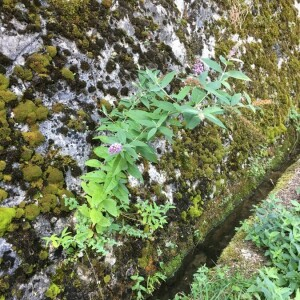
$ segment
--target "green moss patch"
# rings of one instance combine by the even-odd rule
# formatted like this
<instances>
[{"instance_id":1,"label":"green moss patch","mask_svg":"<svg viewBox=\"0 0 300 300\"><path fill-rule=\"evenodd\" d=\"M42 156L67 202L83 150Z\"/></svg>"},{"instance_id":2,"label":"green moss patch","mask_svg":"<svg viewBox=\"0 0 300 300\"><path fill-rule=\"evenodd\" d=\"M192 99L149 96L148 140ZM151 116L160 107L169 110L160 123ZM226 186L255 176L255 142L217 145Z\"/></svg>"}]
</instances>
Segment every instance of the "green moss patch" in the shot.
<instances>
[{"instance_id":1,"label":"green moss patch","mask_svg":"<svg viewBox=\"0 0 300 300\"><path fill-rule=\"evenodd\" d=\"M11 101L16 100L17 98L16 94L8 90L0 90L0 101L5 101L3 102L7 103Z\"/></svg>"},{"instance_id":2,"label":"green moss patch","mask_svg":"<svg viewBox=\"0 0 300 300\"><path fill-rule=\"evenodd\" d=\"M0 188L0 202L8 197L8 193L3 189Z\"/></svg>"},{"instance_id":3,"label":"green moss patch","mask_svg":"<svg viewBox=\"0 0 300 300\"><path fill-rule=\"evenodd\" d=\"M22 170L23 175L24 179L25 180L30 182L34 181L38 179L42 176L42 171L40 167L36 165L29 165L25 167Z\"/></svg>"},{"instance_id":4,"label":"green moss patch","mask_svg":"<svg viewBox=\"0 0 300 300\"><path fill-rule=\"evenodd\" d=\"M34 204L30 204L26 206L24 210L25 218L31 221L32 220L33 220L40 214L40 210L38 206Z\"/></svg>"},{"instance_id":5,"label":"green moss patch","mask_svg":"<svg viewBox=\"0 0 300 300\"><path fill-rule=\"evenodd\" d=\"M12 220L15 216L16 212L14 208L2 207L0 207L0 237L2 237L8 228L11 223Z\"/></svg>"},{"instance_id":6,"label":"green moss patch","mask_svg":"<svg viewBox=\"0 0 300 300\"><path fill-rule=\"evenodd\" d=\"M63 69L62 67L61 73L64 78L68 80L74 80L75 78L74 73L69 69L64 67Z\"/></svg>"},{"instance_id":7,"label":"green moss patch","mask_svg":"<svg viewBox=\"0 0 300 300\"><path fill-rule=\"evenodd\" d=\"M26 101L21 103L16 107L13 109L14 115L14 117L17 122L25 122L25 121L30 124L34 124L37 120L44 120L47 118L49 111L46 107L42 106L37 106L34 102L30 100L26 100Z\"/></svg>"},{"instance_id":8,"label":"green moss patch","mask_svg":"<svg viewBox=\"0 0 300 300\"><path fill-rule=\"evenodd\" d=\"M49 166L46 171L45 174L46 179L50 184L63 182L64 180L63 172L56 168Z\"/></svg>"},{"instance_id":9,"label":"green moss patch","mask_svg":"<svg viewBox=\"0 0 300 300\"><path fill-rule=\"evenodd\" d=\"M31 70L27 68L25 68L21 66L17 65L16 67L15 65L14 71L13 71L16 76L25 81L31 81L33 77L33 74Z\"/></svg>"},{"instance_id":10,"label":"green moss patch","mask_svg":"<svg viewBox=\"0 0 300 300\"><path fill-rule=\"evenodd\" d=\"M8 88L9 84L9 79L7 78L2 74L0 74L0 90L4 90Z\"/></svg>"},{"instance_id":11,"label":"green moss patch","mask_svg":"<svg viewBox=\"0 0 300 300\"><path fill-rule=\"evenodd\" d=\"M30 146L35 147L43 143L45 139L45 138L40 131L36 130L37 131L27 132L22 132L22 135L25 141L29 143Z\"/></svg>"},{"instance_id":12,"label":"green moss patch","mask_svg":"<svg viewBox=\"0 0 300 300\"><path fill-rule=\"evenodd\" d=\"M52 59L50 55L46 54L35 53L28 57L28 58L26 62L29 68L39 74L44 74L48 73L48 71L47 67L49 66Z\"/></svg>"}]
</instances>

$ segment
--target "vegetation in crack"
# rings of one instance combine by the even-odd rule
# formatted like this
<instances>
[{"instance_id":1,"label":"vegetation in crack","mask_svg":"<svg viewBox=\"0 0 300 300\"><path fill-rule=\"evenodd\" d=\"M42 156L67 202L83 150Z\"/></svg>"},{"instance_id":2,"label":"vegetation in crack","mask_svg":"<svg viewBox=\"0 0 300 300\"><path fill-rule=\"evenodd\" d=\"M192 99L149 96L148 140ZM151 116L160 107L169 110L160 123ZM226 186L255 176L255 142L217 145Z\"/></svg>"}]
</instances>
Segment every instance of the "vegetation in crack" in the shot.
<instances>
[{"instance_id":1,"label":"vegetation in crack","mask_svg":"<svg viewBox=\"0 0 300 300\"><path fill-rule=\"evenodd\" d=\"M245 240L250 240L263 251L265 256L269 259L267 265L259 269L253 274L249 274L247 270L226 266L219 265L211 269L203 266L195 273L190 294L178 293L173 300L212 299L265 299L269 300L278 299L283 300L296 299L300 299L300 289L299 280L300 276L299 267L300 260L299 256L300 248L300 231L299 227L300 221L300 205L298 201L290 199L288 205L282 203L282 200L272 195L260 205L255 207L255 215L251 218L243 222L239 232L245 232Z\"/></svg>"}]
</instances>

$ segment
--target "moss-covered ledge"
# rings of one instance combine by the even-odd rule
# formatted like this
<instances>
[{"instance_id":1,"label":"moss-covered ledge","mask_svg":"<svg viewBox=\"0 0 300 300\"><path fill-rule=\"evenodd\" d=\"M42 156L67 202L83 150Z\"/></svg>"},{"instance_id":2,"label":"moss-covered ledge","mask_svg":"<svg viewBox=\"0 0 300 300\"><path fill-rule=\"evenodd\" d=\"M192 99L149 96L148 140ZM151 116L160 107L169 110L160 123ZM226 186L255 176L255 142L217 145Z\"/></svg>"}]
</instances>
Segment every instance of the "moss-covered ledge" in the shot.
<instances>
[{"instance_id":1,"label":"moss-covered ledge","mask_svg":"<svg viewBox=\"0 0 300 300\"><path fill-rule=\"evenodd\" d=\"M241 228L239 228L229 244L223 251L216 265L225 265L230 267L231 271L239 271L246 277L250 277L258 272L259 269L267 264L267 259L264 255L264 251L262 249L258 248L250 241L245 240L246 232ZM299 188L300 161L299 156L297 161L285 170L279 179L273 190L268 195L276 195L276 197L280 198L282 202L288 205L288 201L297 198L297 188ZM251 225L252 216L246 222Z\"/></svg>"},{"instance_id":2,"label":"moss-covered ledge","mask_svg":"<svg viewBox=\"0 0 300 300\"><path fill-rule=\"evenodd\" d=\"M240 202L252 195L255 190L269 173L280 168L281 165L286 162L286 158L290 156L290 152L294 147L297 140L294 134L294 129L290 128L282 139L282 143L274 149L274 156L264 159L262 157L260 162L264 172L259 172L255 175L249 171L245 176L236 181L233 185L229 186L227 191L215 198L210 200L205 206L200 217L186 234L184 242L178 245L178 250L169 261L164 263L164 269L168 277L172 277L181 265L182 262L187 255L194 250L197 245L203 243L208 234L216 227L222 223ZM279 181L276 187L283 185L283 179L292 176L294 169L298 164L294 164L293 166L289 167ZM240 234L237 236L240 237L244 235ZM238 242L241 242L239 237Z\"/></svg>"}]
</instances>

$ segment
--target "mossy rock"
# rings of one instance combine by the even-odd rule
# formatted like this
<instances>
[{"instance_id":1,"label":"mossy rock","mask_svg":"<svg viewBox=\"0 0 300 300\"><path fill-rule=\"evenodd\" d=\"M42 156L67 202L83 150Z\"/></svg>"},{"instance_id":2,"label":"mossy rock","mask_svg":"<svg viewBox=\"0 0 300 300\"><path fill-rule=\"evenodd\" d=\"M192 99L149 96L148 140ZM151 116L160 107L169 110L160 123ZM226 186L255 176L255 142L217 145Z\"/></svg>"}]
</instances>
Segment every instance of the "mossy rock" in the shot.
<instances>
[{"instance_id":1,"label":"mossy rock","mask_svg":"<svg viewBox=\"0 0 300 300\"><path fill-rule=\"evenodd\" d=\"M31 159L33 152L34 151L30 149L25 146L23 146L22 149L21 158L25 161L29 161Z\"/></svg>"},{"instance_id":2,"label":"mossy rock","mask_svg":"<svg viewBox=\"0 0 300 300\"><path fill-rule=\"evenodd\" d=\"M35 53L28 57L28 58L26 62L27 65L34 71L39 74L43 74L48 73L48 71L47 67L49 66L52 59L50 55L46 54Z\"/></svg>"},{"instance_id":3,"label":"mossy rock","mask_svg":"<svg viewBox=\"0 0 300 300\"><path fill-rule=\"evenodd\" d=\"M49 2L54 6L55 10L62 14L65 19L70 22L71 22L73 21L73 17L78 14L79 9L83 11L87 10L87 4L91 1L89 0L74 0L70 1L66 0L50 0Z\"/></svg>"},{"instance_id":4,"label":"mossy rock","mask_svg":"<svg viewBox=\"0 0 300 300\"><path fill-rule=\"evenodd\" d=\"M0 188L0 202L8 197L8 193L3 189Z\"/></svg>"},{"instance_id":5,"label":"mossy rock","mask_svg":"<svg viewBox=\"0 0 300 300\"><path fill-rule=\"evenodd\" d=\"M57 196L52 194L47 194L43 196L43 197L38 200L40 209L42 213L48 212L56 207L57 203Z\"/></svg>"},{"instance_id":6,"label":"mossy rock","mask_svg":"<svg viewBox=\"0 0 300 300\"><path fill-rule=\"evenodd\" d=\"M13 71L16 76L25 81L31 81L33 77L33 74L31 70L18 65L16 67L15 65L14 71Z\"/></svg>"},{"instance_id":7,"label":"mossy rock","mask_svg":"<svg viewBox=\"0 0 300 300\"><path fill-rule=\"evenodd\" d=\"M45 294L45 296L49 297L51 299L56 299L57 295L62 291L60 289L56 284L52 283L48 289Z\"/></svg>"},{"instance_id":8,"label":"mossy rock","mask_svg":"<svg viewBox=\"0 0 300 300\"><path fill-rule=\"evenodd\" d=\"M74 80L75 78L74 73L70 70L69 69L64 67L63 69L62 67L61 73L64 78L68 80Z\"/></svg>"},{"instance_id":9,"label":"mossy rock","mask_svg":"<svg viewBox=\"0 0 300 300\"><path fill-rule=\"evenodd\" d=\"M112 0L102 0L101 4L106 8L109 9L112 5Z\"/></svg>"},{"instance_id":10,"label":"mossy rock","mask_svg":"<svg viewBox=\"0 0 300 300\"><path fill-rule=\"evenodd\" d=\"M14 208L4 207L0 207L0 237L2 237L8 228L11 223L12 219L15 217L16 211Z\"/></svg>"},{"instance_id":11,"label":"mossy rock","mask_svg":"<svg viewBox=\"0 0 300 300\"><path fill-rule=\"evenodd\" d=\"M17 122L23 122L27 119L29 115L33 113L35 114L35 112L37 108L35 104L30 100L26 100L24 103L20 103L18 106L13 109L14 117Z\"/></svg>"},{"instance_id":12,"label":"mossy rock","mask_svg":"<svg viewBox=\"0 0 300 300\"><path fill-rule=\"evenodd\" d=\"M59 190L60 189L56 186L58 185L52 184L48 184L50 185L45 186L42 191L43 195L49 194L53 194L57 195Z\"/></svg>"},{"instance_id":13,"label":"mossy rock","mask_svg":"<svg viewBox=\"0 0 300 300\"><path fill-rule=\"evenodd\" d=\"M56 46L47 46L46 49L47 52L52 58L56 56L57 54L57 50Z\"/></svg>"},{"instance_id":14,"label":"mossy rock","mask_svg":"<svg viewBox=\"0 0 300 300\"><path fill-rule=\"evenodd\" d=\"M40 210L38 206L34 204L30 204L26 206L24 210L25 218L31 221L35 219L40 213Z\"/></svg>"},{"instance_id":15,"label":"mossy rock","mask_svg":"<svg viewBox=\"0 0 300 300\"><path fill-rule=\"evenodd\" d=\"M39 258L42 260L46 260L47 259L49 255L47 251L45 250L41 250L39 254Z\"/></svg>"},{"instance_id":16,"label":"mossy rock","mask_svg":"<svg viewBox=\"0 0 300 300\"><path fill-rule=\"evenodd\" d=\"M2 160L0 160L0 172L1 172L5 169L6 165L6 162Z\"/></svg>"},{"instance_id":17,"label":"mossy rock","mask_svg":"<svg viewBox=\"0 0 300 300\"><path fill-rule=\"evenodd\" d=\"M9 84L9 79L7 78L2 74L0 74L0 90L6 90L8 88Z\"/></svg>"},{"instance_id":18,"label":"mossy rock","mask_svg":"<svg viewBox=\"0 0 300 300\"><path fill-rule=\"evenodd\" d=\"M34 102L30 100L26 100L24 103L20 103L18 106L13 109L14 115L14 117L17 122L25 122L25 121L30 124L34 124L37 120L41 121L46 119L48 115L49 111L47 107L40 105L42 106L37 107Z\"/></svg>"},{"instance_id":19,"label":"mossy rock","mask_svg":"<svg viewBox=\"0 0 300 300\"><path fill-rule=\"evenodd\" d=\"M38 179L42 176L42 171L40 167L36 165L28 165L22 169L24 180L30 182L34 181Z\"/></svg>"},{"instance_id":20,"label":"mossy rock","mask_svg":"<svg viewBox=\"0 0 300 300\"><path fill-rule=\"evenodd\" d=\"M188 213L189 216L193 219L201 216L203 209L202 210L201 206L203 203L203 202L200 195L198 195L192 199L192 201L193 205L189 208Z\"/></svg>"},{"instance_id":21,"label":"mossy rock","mask_svg":"<svg viewBox=\"0 0 300 300\"><path fill-rule=\"evenodd\" d=\"M8 90L0 90L0 101L5 101L3 102L7 103L11 101L16 100L17 98L16 94Z\"/></svg>"},{"instance_id":22,"label":"mossy rock","mask_svg":"<svg viewBox=\"0 0 300 300\"><path fill-rule=\"evenodd\" d=\"M22 132L22 135L25 141L29 143L30 146L35 147L43 143L45 139L45 138L40 131L36 130L37 131L27 132Z\"/></svg>"},{"instance_id":23,"label":"mossy rock","mask_svg":"<svg viewBox=\"0 0 300 300\"><path fill-rule=\"evenodd\" d=\"M15 217L19 219L20 218L24 215L24 209L20 208L16 208L16 213Z\"/></svg>"},{"instance_id":24,"label":"mossy rock","mask_svg":"<svg viewBox=\"0 0 300 300\"><path fill-rule=\"evenodd\" d=\"M47 119L48 113L49 115L49 109L47 107L43 106L39 106L36 111L37 120L39 120L39 121Z\"/></svg>"},{"instance_id":25,"label":"mossy rock","mask_svg":"<svg viewBox=\"0 0 300 300\"><path fill-rule=\"evenodd\" d=\"M64 180L63 172L58 169L54 167L49 166L46 171L45 173L45 177L48 182L48 183L53 184L63 182Z\"/></svg>"}]
</instances>

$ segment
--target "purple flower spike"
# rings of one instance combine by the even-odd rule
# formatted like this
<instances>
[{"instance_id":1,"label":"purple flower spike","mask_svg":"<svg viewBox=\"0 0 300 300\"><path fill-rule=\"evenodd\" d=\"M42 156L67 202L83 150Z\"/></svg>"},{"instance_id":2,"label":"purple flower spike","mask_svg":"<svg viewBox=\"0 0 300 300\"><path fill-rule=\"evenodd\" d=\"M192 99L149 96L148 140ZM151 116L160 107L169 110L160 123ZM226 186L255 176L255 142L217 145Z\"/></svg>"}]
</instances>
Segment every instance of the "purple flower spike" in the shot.
<instances>
[{"instance_id":1,"label":"purple flower spike","mask_svg":"<svg viewBox=\"0 0 300 300\"><path fill-rule=\"evenodd\" d=\"M109 154L112 155L117 154L121 152L123 147L122 146L122 145L118 143L115 143L111 145L108 150Z\"/></svg>"},{"instance_id":2,"label":"purple flower spike","mask_svg":"<svg viewBox=\"0 0 300 300\"><path fill-rule=\"evenodd\" d=\"M201 74L204 70L204 66L202 62L198 61L197 60L193 66L193 71L195 75L197 75Z\"/></svg>"}]
</instances>

